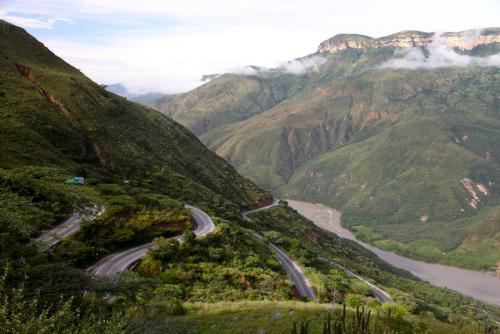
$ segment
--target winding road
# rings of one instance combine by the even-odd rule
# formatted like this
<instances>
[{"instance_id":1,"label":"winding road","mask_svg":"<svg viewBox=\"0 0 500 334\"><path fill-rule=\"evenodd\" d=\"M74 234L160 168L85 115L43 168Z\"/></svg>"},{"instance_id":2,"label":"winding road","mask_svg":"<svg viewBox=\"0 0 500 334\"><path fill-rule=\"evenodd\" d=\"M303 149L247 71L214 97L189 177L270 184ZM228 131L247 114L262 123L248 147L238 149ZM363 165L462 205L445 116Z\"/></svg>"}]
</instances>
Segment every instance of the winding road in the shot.
<instances>
[{"instance_id":1,"label":"winding road","mask_svg":"<svg viewBox=\"0 0 500 334\"><path fill-rule=\"evenodd\" d=\"M53 247L63 239L76 232L80 227L81 222L85 220L93 220L100 216L105 211L104 207L92 206L94 207L88 207L83 210L89 214L75 213L58 226L39 236L34 241L40 244L43 249L49 249Z\"/></svg>"},{"instance_id":2,"label":"winding road","mask_svg":"<svg viewBox=\"0 0 500 334\"><path fill-rule=\"evenodd\" d=\"M333 262L327 259L320 257L319 259L324 261L341 269L349 276L354 278L360 282L368 286L371 290L374 296L382 303L387 303L391 304L395 302L390 295L390 294L358 275L341 265Z\"/></svg>"},{"instance_id":3,"label":"winding road","mask_svg":"<svg viewBox=\"0 0 500 334\"><path fill-rule=\"evenodd\" d=\"M152 243L148 243L124 251L119 253L113 254L99 261L99 262L87 269L87 272L94 276L112 277L128 269L143 257L145 256L148 250L152 247ZM212 220L205 212L198 208L188 205L184 206L192 212L192 216L196 224L196 227L193 232L198 237L203 237L211 233L215 230L215 226ZM175 238L181 242L183 240L182 236L176 236Z\"/></svg>"},{"instance_id":4,"label":"winding road","mask_svg":"<svg viewBox=\"0 0 500 334\"><path fill-rule=\"evenodd\" d=\"M310 283L304 274L303 270L296 262L291 259L289 255L280 248L272 243L268 242L268 246L272 249L276 257L284 269L295 286L299 295L303 298L307 298L318 302L318 299L313 291ZM247 221L251 221L248 215L261 211L277 206L279 203L279 199L273 198L273 203L269 205L257 209L246 211L242 213L242 218ZM263 241L263 238L260 234L254 233L254 236Z\"/></svg>"},{"instance_id":5,"label":"winding road","mask_svg":"<svg viewBox=\"0 0 500 334\"><path fill-rule=\"evenodd\" d=\"M276 256L287 273L296 286L298 292L301 297L306 297L316 301L318 300L314 293L308 280L305 276L301 267L295 262L281 249L272 243L268 243L270 248L275 252ZM390 294L370 282L341 265L323 258L319 258L343 270L349 276L368 286L371 290L374 296L382 303L394 303L394 302ZM248 215L261 211L277 206L279 203L279 199L273 198L273 203L269 205L242 213L242 218L247 221L251 221ZM261 235L256 233L254 234L258 239L263 239Z\"/></svg>"},{"instance_id":6,"label":"winding road","mask_svg":"<svg viewBox=\"0 0 500 334\"><path fill-rule=\"evenodd\" d=\"M268 243L269 247L273 250L277 258L286 272L287 272L290 278L294 283L298 293L302 297L306 297L317 302L318 300L312 289L310 282L304 274L303 269L285 253L282 249L271 243Z\"/></svg>"},{"instance_id":7,"label":"winding road","mask_svg":"<svg viewBox=\"0 0 500 334\"><path fill-rule=\"evenodd\" d=\"M254 213L269 209L270 208L277 206L280 202L280 200L276 198L273 197L273 200L271 204L261 207L256 209L243 212L242 213L242 218L247 221L251 221L249 217L249 215L253 214Z\"/></svg>"}]
</instances>

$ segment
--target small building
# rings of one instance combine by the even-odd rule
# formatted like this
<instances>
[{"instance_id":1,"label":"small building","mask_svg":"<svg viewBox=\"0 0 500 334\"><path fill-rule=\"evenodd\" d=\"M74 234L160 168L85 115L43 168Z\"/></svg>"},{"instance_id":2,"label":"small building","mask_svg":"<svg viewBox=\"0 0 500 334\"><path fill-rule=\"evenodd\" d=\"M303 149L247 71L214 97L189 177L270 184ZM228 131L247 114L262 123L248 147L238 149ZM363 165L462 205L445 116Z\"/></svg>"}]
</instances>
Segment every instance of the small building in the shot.
<instances>
[{"instance_id":1,"label":"small building","mask_svg":"<svg viewBox=\"0 0 500 334\"><path fill-rule=\"evenodd\" d=\"M74 176L76 177L69 178L65 180L65 183L70 184L84 184L84 177L80 176Z\"/></svg>"}]
</instances>

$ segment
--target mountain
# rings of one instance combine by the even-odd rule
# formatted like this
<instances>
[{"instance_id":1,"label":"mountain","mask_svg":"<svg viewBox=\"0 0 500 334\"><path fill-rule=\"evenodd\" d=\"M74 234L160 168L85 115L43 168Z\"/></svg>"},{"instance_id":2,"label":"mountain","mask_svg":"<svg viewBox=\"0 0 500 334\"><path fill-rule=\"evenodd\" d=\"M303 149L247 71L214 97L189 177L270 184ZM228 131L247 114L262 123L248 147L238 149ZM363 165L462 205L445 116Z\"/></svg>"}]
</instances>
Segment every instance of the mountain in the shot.
<instances>
[{"instance_id":1,"label":"mountain","mask_svg":"<svg viewBox=\"0 0 500 334\"><path fill-rule=\"evenodd\" d=\"M364 35L340 34L322 42L318 48L318 52L323 53L323 52L332 53L347 49L366 49L392 47L400 48L419 47L428 47L436 38L436 33L432 33L417 31L403 31L391 35L378 38L374 38ZM463 51L472 51L484 48L500 42L500 28L487 28L480 30L470 30L458 32L449 32L437 34L443 41L445 45Z\"/></svg>"},{"instance_id":2,"label":"mountain","mask_svg":"<svg viewBox=\"0 0 500 334\"><path fill-rule=\"evenodd\" d=\"M136 95L130 98L130 100L134 101L143 105L148 106L152 103L160 98L165 96L165 94L157 92L150 92L148 93L147 93Z\"/></svg>"},{"instance_id":3,"label":"mountain","mask_svg":"<svg viewBox=\"0 0 500 334\"><path fill-rule=\"evenodd\" d=\"M117 84L102 85L102 87L106 89L108 91L127 98L131 96L127 89L124 85L120 83L115 83Z\"/></svg>"},{"instance_id":4,"label":"mountain","mask_svg":"<svg viewBox=\"0 0 500 334\"><path fill-rule=\"evenodd\" d=\"M349 34L337 35L321 43L316 53L293 61L278 68L249 75L225 74L192 91L156 101L154 107L190 128L208 146L259 185L283 197L323 203L344 210L343 223L360 237L378 246L420 259L491 271L500 266L500 128L499 70L500 28L488 29L441 34L407 31L380 38ZM289 70L293 65L308 69L301 72Z\"/></svg>"},{"instance_id":5,"label":"mountain","mask_svg":"<svg viewBox=\"0 0 500 334\"><path fill-rule=\"evenodd\" d=\"M220 76L220 74L206 74L208 75L204 75L201 77L201 81L204 82L210 81Z\"/></svg>"},{"instance_id":6,"label":"mountain","mask_svg":"<svg viewBox=\"0 0 500 334\"><path fill-rule=\"evenodd\" d=\"M270 200L270 194L258 188L209 150L187 129L164 115L108 92L55 55L22 29L0 20L0 204L0 288L2 292L0 326L10 332L128 333L203 332L231 332L243 330L255 331L292 330L293 321L330 313L332 303L349 304L343 317L349 322L357 316L355 307L362 305L391 316L387 329L399 332L413 330L419 333L467 333L478 325L487 326L500 315L500 309L446 289L431 286L389 265L360 246L317 227L289 207L285 202L254 214L251 221L241 219L241 209L252 206L259 206ZM124 260L119 251L137 246L149 246L152 241L153 246L136 268L111 279L92 277L82 270L107 255ZM321 304L304 303L267 243L272 241L302 266ZM100 207L100 216L87 219L83 214L74 234L62 238L52 249L40 248L31 238L63 221L72 222L86 209ZM193 222L191 211L183 207L187 202L207 211L217 228L203 238L194 238L190 232ZM396 304L380 304L370 286L351 277L344 267L389 291ZM73 184L71 176L85 176L85 184ZM184 232L184 242L179 243L177 237ZM316 328L324 326L316 321Z\"/></svg>"},{"instance_id":7,"label":"mountain","mask_svg":"<svg viewBox=\"0 0 500 334\"><path fill-rule=\"evenodd\" d=\"M137 94L129 92L127 88L121 83L105 85L101 86L109 92L114 93L135 102L142 104L146 106L158 99L165 96L165 94L157 92L150 92L141 94Z\"/></svg>"},{"instance_id":8,"label":"mountain","mask_svg":"<svg viewBox=\"0 0 500 334\"><path fill-rule=\"evenodd\" d=\"M102 177L140 180L146 175L158 174L158 178L175 178L184 179L195 187L209 190L242 205L251 205L267 195L237 173L235 169L209 150L183 126L159 113L134 103L107 91L87 78L74 68L56 56L22 29L0 21L0 111L2 116L0 154L0 168L8 169L30 165L59 167L70 171Z\"/></svg>"}]
</instances>

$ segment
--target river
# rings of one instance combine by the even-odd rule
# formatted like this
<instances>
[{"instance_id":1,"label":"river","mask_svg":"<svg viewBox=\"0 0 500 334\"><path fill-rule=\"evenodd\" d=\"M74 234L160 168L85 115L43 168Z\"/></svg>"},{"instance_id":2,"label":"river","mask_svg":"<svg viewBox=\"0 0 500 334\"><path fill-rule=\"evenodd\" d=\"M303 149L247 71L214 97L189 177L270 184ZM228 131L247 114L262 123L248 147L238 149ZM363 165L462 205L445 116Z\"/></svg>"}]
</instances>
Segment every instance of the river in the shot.
<instances>
[{"instance_id":1,"label":"river","mask_svg":"<svg viewBox=\"0 0 500 334\"><path fill-rule=\"evenodd\" d=\"M340 219L341 215L340 211L318 204L289 200L288 204L302 215L309 219L319 227L334 233L343 238L351 240L369 250L391 265L408 271L422 280L439 287L446 287L485 302L493 304L500 305L500 279L494 277L486 273L437 264L428 263L407 258L396 254L392 252L383 250L359 240L348 230L342 227L340 223Z\"/></svg>"}]
</instances>

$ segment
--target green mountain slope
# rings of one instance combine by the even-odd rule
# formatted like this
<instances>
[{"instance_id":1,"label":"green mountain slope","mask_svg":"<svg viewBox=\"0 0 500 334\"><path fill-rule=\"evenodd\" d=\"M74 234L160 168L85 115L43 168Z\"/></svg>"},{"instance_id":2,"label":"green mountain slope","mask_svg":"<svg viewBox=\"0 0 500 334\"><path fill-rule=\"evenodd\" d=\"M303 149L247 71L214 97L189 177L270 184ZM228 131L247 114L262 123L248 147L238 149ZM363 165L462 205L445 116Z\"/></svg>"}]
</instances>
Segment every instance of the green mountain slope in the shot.
<instances>
[{"instance_id":1,"label":"green mountain slope","mask_svg":"<svg viewBox=\"0 0 500 334\"><path fill-rule=\"evenodd\" d=\"M249 205L266 196L249 181L238 175L235 169L207 149L184 127L156 112L126 100L106 91L49 51L40 43L21 29L0 21L0 111L1 121L0 168L7 169L24 165L58 166L77 173L87 173L113 178L119 177L141 180L145 175L157 173L167 178L176 176L187 179L198 187L206 188L240 204Z\"/></svg>"},{"instance_id":2,"label":"green mountain slope","mask_svg":"<svg viewBox=\"0 0 500 334\"><path fill-rule=\"evenodd\" d=\"M254 95L254 104L247 110L248 95L239 93L254 77L226 75L183 95L170 97L166 104L157 106L160 111L176 109L171 115L193 129L207 118L214 117L198 135L207 145L259 185L272 190L281 196L320 202L345 210L344 222L361 237L383 247L426 260L491 270L500 260L499 236L500 226L498 211L500 207L500 101L498 97L500 74L497 67L468 66L410 70L381 67L380 65L404 52L408 38L412 43L428 43L430 33L404 32L378 39L360 36L340 35L322 43L318 52L327 61L318 72L309 71L302 75L292 75L278 69L261 73L258 80L266 87L281 86L284 98L270 106ZM492 42L458 50L462 54L483 56L499 53L498 29L483 30L481 37ZM456 47L461 45L456 33L445 35ZM222 85L240 89L217 90ZM428 44L423 44L422 50L428 53ZM210 96L210 103L201 97ZM190 101L189 108L184 107L186 101ZM248 117L234 117L235 113ZM227 101L234 101L230 108Z\"/></svg>"},{"instance_id":3,"label":"green mountain slope","mask_svg":"<svg viewBox=\"0 0 500 334\"><path fill-rule=\"evenodd\" d=\"M181 94L175 97L175 103L168 95L152 103L152 107L159 109L167 115L177 120L188 127L196 134L201 134L213 128L248 118L265 110L277 104L287 97L286 88L278 83L263 80L257 76L247 76L225 75L221 78L210 82L205 85L205 89L198 94Z\"/></svg>"},{"instance_id":4,"label":"green mountain slope","mask_svg":"<svg viewBox=\"0 0 500 334\"><path fill-rule=\"evenodd\" d=\"M234 169L206 148L184 127L157 112L127 101L107 92L60 59L20 28L1 22L0 55L0 153L0 288L2 292L0 326L11 332L60 331L84 333L155 332L191 332L207 322L204 317L213 313L218 314L210 325L237 327L227 329L234 332L262 322L264 331L274 330L276 317L271 325L265 319L267 311L282 301L287 322L311 316L324 307L302 302L290 308L289 301L299 299L292 284L265 242L270 241L280 246L305 268L321 301L330 304L350 300L364 305L374 312L387 310L373 298L372 291L319 257L342 264L391 292L397 304L388 307L398 311L390 328L400 331L410 328L422 328L421 332L453 333L491 324L489 317L499 318L500 309L445 289L430 286L388 265L364 249L318 228L283 203L274 209L256 214L251 223L240 218L242 207L258 204L270 196L236 173ZM136 269L109 280L91 277L78 268L85 268L108 254L154 240L154 246ZM83 222L76 233L60 241L53 250L40 250L30 239L68 216L74 211L93 204L103 205L105 212L94 220ZM188 233L193 224L190 212L183 207L186 202L195 205L208 212L217 226L216 230L205 238L197 239ZM64 178L78 174L87 176L85 185L65 184ZM185 232L185 242L181 244L169 237ZM235 323L234 307L246 315ZM291 328L291 324L282 322L279 329ZM265 239L257 238L253 232L260 232ZM258 308L245 308L246 301ZM298 313L293 318L288 310ZM348 309L349 318L355 309Z\"/></svg>"}]
</instances>

